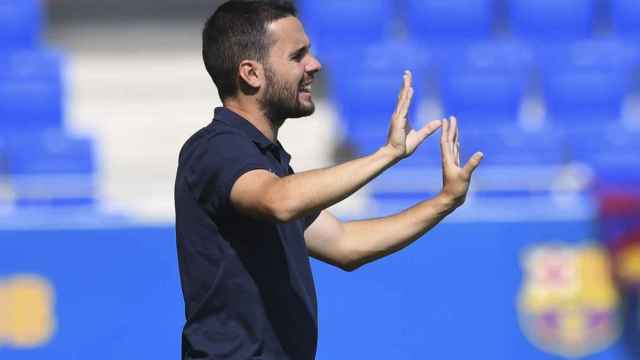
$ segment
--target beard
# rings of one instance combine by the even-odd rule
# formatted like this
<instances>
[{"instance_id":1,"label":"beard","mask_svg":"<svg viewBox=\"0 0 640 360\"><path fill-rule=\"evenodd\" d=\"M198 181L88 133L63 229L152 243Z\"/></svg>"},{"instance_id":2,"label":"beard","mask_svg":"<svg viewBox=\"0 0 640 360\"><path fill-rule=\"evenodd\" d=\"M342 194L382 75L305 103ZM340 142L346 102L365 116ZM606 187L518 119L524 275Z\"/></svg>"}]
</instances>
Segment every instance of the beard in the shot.
<instances>
[{"instance_id":1,"label":"beard","mask_svg":"<svg viewBox=\"0 0 640 360\"><path fill-rule=\"evenodd\" d=\"M307 104L300 102L299 95L301 83L293 84L289 84L279 79L273 70L269 66L265 66L265 72L266 86L264 95L260 102L261 109L271 121L282 122L288 118L298 118L308 116L314 113L316 107L311 99Z\"/></svg>"}]
</instances>

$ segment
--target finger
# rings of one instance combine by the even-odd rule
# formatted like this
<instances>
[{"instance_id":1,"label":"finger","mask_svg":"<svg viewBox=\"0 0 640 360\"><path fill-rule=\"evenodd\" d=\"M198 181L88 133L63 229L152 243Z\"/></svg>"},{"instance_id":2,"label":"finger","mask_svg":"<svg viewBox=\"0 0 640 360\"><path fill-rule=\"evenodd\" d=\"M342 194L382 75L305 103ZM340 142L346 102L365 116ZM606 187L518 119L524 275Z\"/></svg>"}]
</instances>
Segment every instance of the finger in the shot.
<instances>
[{"instance_id":1,"label":"finger","mask_svg":"<svg viewBox=\"0 0 640 360\"><path fill-rule=\"evenodd\" d=\"M455 144L459 144L459 135L460 131L459 127L457 123L458 122L456 117L451 117L456 120L455 121L456 126L455 127L455 131L453 141Z\"/></svg>"},{"instance_id":2,"label":"finger","mask_svg":"<svg viewBox=\"0 0 640 360\"><path fill-rule=\"evenodd\" d=\"M397 114L398 119L402 126L406 125L408 111L410 107L414 92L413 88L409 87L406 93L402 103Z\"/></svg>"},{"instance_id":3,"label":"finger","mask_svg":"<svg viewBox=\"0 0 640 360\"><path fill-rule=\"evenodd\" d=\"M392 120L395 121L401 111L401 109L403 105L407 90L403 86L400 91L396 105L396 107L392 115Z\"/></svg>"},{"instance_id":4,"label":"finger","mask_svg":"<svg viewBox=\"0 0 640 360\"><path fill-rule=\"evenodd\" d=\"M476 152L465 165L463 169L463 170L468 177L471 177L476 168L480 165L481 162L485 155L481 152Z\"/></svg>"},{"instance_id":5,"label":"finger","mask_svg":"<svg viewBox=\"0 0 640 360\"><path fill-rule=\"evenodd\" d=\"M447 141L446 141L448 129L448 122L446 119L442 119L444 120L441 120L441 131L440 144L443 148L447 146Z\"/></svg>"},{"instance_id":6,"label":"finger","mask_svg":"<svg viewBox=\"0 0 640 360\"><path fill-rule=\"evenodd\" d=\"M460 148L458 140L458 129L457 119L455 116L451 116L450 119L449 139L452 152L453 156L453 160L456 166L460 167Z\"/></svg>"},{"instance_id":7,"label":"finger","mask_svg":"<svg viewBox=\"0 0 640 360\"><path fill-rule=\"evenodd\" d=\"M424 139L425 138L429 137L431 135L438 129L442 126L442 121L440 120L433 120L421 128L418 132L419 136Z\"/></svg>"},{"instance_id":8,"label":"finger","mask_svg":"<svg viewBox=\"0 0 640 360\"><path fill-rule=\"evenodd\" d=\"M411 86L408 91L408 93L402 106L401 111L402 118L406 118L409 110L414 93L414 90Z\"/></svg>"},{"instance_id":9,"label":"finger","mask_svg":"<svg viewBox=\"0 0 640 360\"><path fill-rule=\"evenodd\" d=\"M444 119L442 121L442 125L440 143L442 157L444 164L450 164L452 161L452 156L450 144L448 140L448 134L450 125L448 120Z\"/></svg>"},{"instance_id":10,"label":"finger","mask_svg":"<svg viewBox=\"0 0 640 360\"><path fill-rule=\"evenodd\" d=\"M410 74L406 70L403 76L403 84L402 86L399 94L395 112L395 115L400 114L401 110L403 107L409 91L411 83Z\"/></svg>"},{"instance_id":11,"label":"finger","mask_svg":"<svg viewBox=\"0 0 640 360\"><path fill-rule=\"evenodd\" d=\"M405 86L409 89L412 85L412 75L411 71L405 69L403 77Z\"/></svg>"},{"instance_id":12,"label":"finger","mask_svg":"<svg viewBox=\"0 0 640 360\"><path fill-rule=\"evenodd\" d=\"M448 119L450 119L450 124L448 136L448 139L451 144L455 144L455 140L457 131L457 119L453 116L452 116Z\"/></svg>"},{"instance_id":13,"label":"finger","mask_svg":"<svg viewBox=\"0 0 640 360\"><path fill-rule=\"evenodd\" d=\"M441 125L441 120L435 120L422 127L420 130L416 131L417 130L412 130L407 133L407 145L416 146L420 145L424 142L426 138L433 134Z\"/></svg>"}]
</instances>

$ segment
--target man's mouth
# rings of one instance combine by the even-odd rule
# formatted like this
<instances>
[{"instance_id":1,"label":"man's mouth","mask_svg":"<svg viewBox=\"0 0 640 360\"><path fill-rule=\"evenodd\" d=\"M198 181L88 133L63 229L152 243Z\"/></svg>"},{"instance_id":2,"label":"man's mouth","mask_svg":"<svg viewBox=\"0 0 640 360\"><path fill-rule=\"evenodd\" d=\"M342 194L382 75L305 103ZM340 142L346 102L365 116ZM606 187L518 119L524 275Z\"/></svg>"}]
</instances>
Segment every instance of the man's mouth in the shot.
<instances>
[{"instance_id":1,"label":"man's mouth","mask_svg":"<svg viewBox=\"0 0 640 360\"><path fill-rule=\"evenodd\" d=\"M312 89L312 84L313 83L309 82L301 85L299 89L301 92L310 93L311 93Z\"/></svg>"}]
</instances>

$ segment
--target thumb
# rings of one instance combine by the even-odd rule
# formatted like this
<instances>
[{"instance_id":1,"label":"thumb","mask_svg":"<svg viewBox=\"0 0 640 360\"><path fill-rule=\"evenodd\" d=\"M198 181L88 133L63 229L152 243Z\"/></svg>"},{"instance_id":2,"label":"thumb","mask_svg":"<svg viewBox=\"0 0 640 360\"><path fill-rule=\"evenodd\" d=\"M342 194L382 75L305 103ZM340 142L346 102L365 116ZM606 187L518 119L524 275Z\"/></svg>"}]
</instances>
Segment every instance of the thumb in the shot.
<instances>
[{"instance_id":1,"label":"thumb","mask_svg":"<svg viewBox=\"0 0 640 360\"><path fill-rule=\"evenodd\" d=\"M425 139L434 133L437 129L441 127L442 124L440 120L435 120L430 122L423 127L419 131L411 130L410 135L411 142L417 145L421 144Z\"/></svg>"},{"instance_id":2,"label":"thumb","mask_svg":"<svg viewBox=\"0 0 640 360\"><path fill-rule=\"evenodd\" d=\"M419 130L419 134L421 139L424 139L428 137L434 133L435 131L441 127L442 123L440 120L433 120L427 124L422 128Z\"/></svg>"},{"instance_id":3,"label":"thumb","mask_svg":"<svg viewBox=\"0 0 640 360\"><path fill-rule=\"evenodd\" d=\"M482 152L478 152L473 155L465 165L463 169L466 174L470 177L478 166L479 166L481 162L484 157L484 155Z\"/></svg>"}]
</instances>

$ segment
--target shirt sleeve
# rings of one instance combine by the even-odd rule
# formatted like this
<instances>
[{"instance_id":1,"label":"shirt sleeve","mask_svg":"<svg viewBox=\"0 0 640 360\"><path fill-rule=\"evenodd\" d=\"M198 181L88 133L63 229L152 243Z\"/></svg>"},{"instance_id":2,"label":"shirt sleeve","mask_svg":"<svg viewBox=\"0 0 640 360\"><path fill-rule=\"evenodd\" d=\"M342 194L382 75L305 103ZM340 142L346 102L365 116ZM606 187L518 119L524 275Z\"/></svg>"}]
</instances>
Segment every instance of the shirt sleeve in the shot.
<instances>
[{"instance_id":1,"label":"shirt sleeve","mask_svg":"<svg viewBox=\"0 0 640 360\"><path fill-rule=\"evenodd\" d=\"M229 203L231 190L238 178L250 171L260 169L269 169L263 155L254 143L243 134L232 131L225 131L213 135L201 145L190 163L187 180L197 200L215 209L226 207Z\"/></svg>"},{"instance_id":2,"label":"shirt sleeve","mask_svg":"<svg viewBox=\"0 0 640 360\"><path fill-rule=\"evenodd\" d=\"M312 213L304 217L303 220L304 229L306 230L318 217L320 215L320 211L318 211L313 213Z\"/></svg>"}]
</instances>

